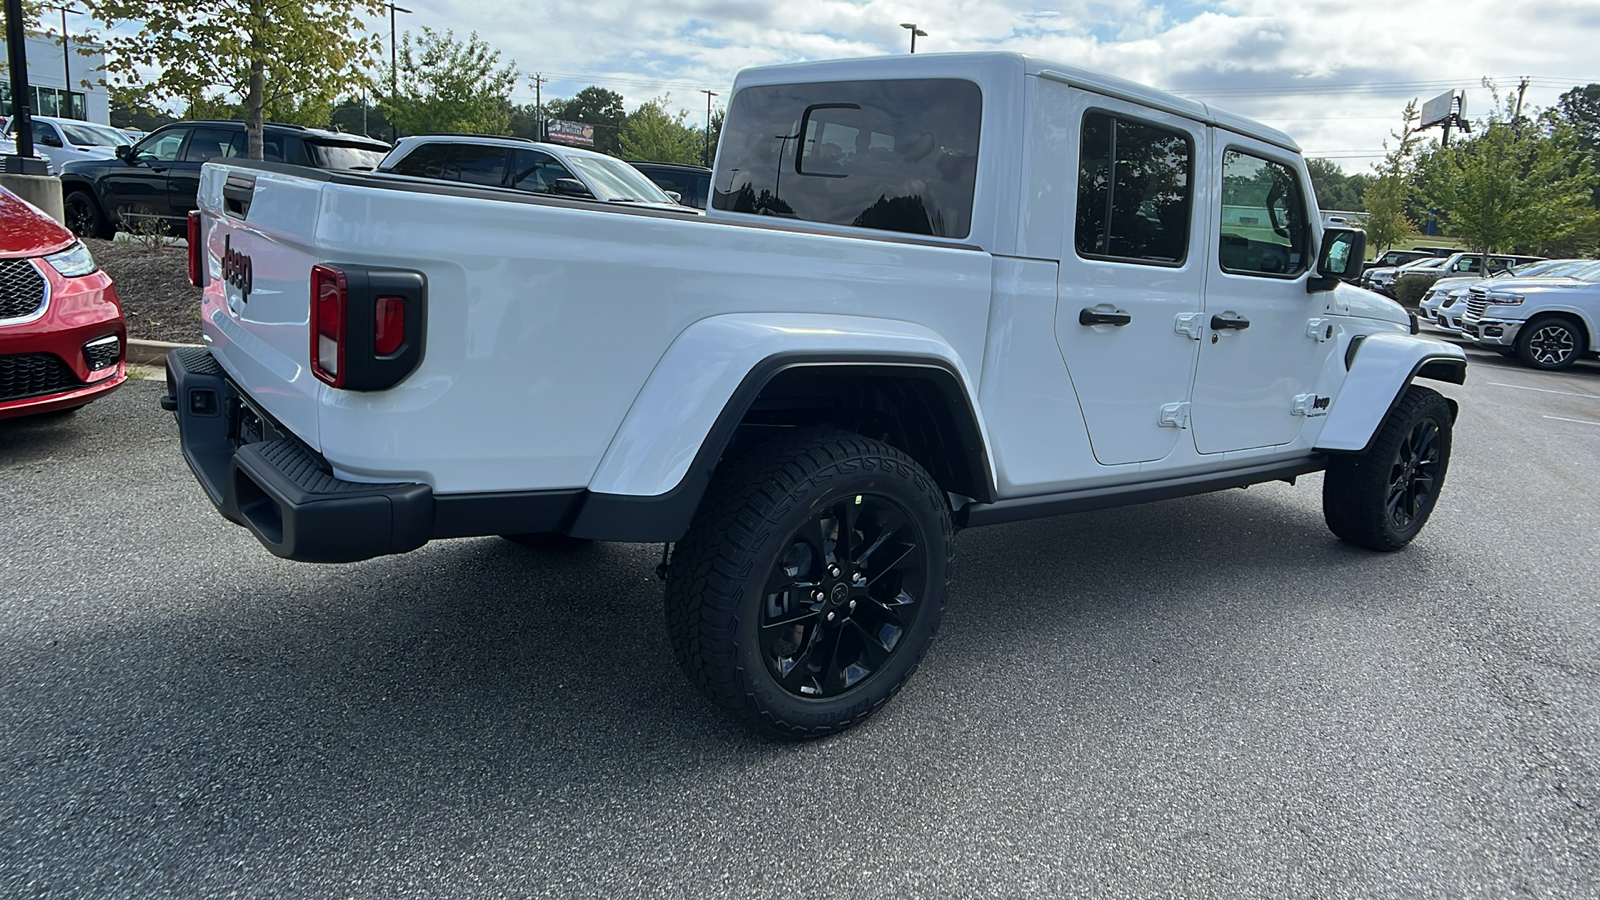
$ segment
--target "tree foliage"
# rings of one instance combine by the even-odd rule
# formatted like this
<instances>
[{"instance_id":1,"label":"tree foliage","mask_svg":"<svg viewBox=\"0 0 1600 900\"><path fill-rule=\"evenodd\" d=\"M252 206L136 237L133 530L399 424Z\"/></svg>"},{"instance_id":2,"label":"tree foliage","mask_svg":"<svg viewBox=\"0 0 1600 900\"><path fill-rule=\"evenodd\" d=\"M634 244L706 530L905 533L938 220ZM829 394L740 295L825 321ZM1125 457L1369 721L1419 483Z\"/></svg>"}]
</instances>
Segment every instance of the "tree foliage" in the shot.
<instances>
[{"instance_id":1,"label":"tree foliage","mask_svg":"<svg viewBox=\"0 0 1600 900\"><path fill-rule=\"evenodd\" d=\"M574 97L564 100L553 100L546 103L547 119L557 119L595 125L595 150L613 155L622 155L621 136L626 117L623 95L595 86L589 86L578 92Z\"/></svg>"},{"instance_id":2,"label":"tree foliage","mask_svg":"<svg viewBox=\"0 0 1600 900\"><path fill-rule=\"evenodd\" d=\"M1371 179L1364 175L1346 175L1338 165L1331 160L1320 158L1308 158L1306 163L1319 209L1325 212L1330 210L1357 211L1362 210L1363 194Z\"/></svg>"},{"instance_id":3,"label":"tree foliage","mask_svg":"<svg viewBox=\"0 0 1600 900\"><path fill-rule=\"evenodd\" d=\"M1496 103L1487 119L1479 123L1473 135L1429 153L1422 164L1423 191L1429 202L1446 216L1452 234L1479 253L1542 249L1545 244L1561 240L1595 218L1591 195L1596 179L1592 158L1580 150L1576 132L1559 117L1546 114L1516 119L1512 99L1503 105Z\"/></svg>"},{"instance_id":4,"label":"tree foliage","mask_svg":"<svg viewBox=\"0 0 1600 900\"><path fill-rule=\"evenodd\" d=\"M123 0L83 0L93 18L107 26L105 41L111 84L127 92L133 103L146 104L157 98L183 98L195 109L239 107L245 119L250 158L262 158L262 127L267 111L299 117L302 110L317 110L325 123L337 97L367 82L363 70L378 47L376 36L368 33L361 15L375 16L384 8L381 0ZM135 22L140 29L132 35L108 29Z\"/></svg>"},{"instance_id":5,"label":"tree foliage","mask_svg":"<svg viewBox=\"0 0 1600 900\"><path fill-rule=\"evenodd\" d=\"M1404 108L1400 131L1390 133L1395 146L1385 141L1386 156L1376 167L1376 179L1366 187L1363 197L1363 206L1368 215L1365 225L1370 249L1380 255L1397 244L1412 237L1416 233L1415 224L1406 212L1413 193L1417 149L1420 142L1416 127L1418 119L1417 103L1413 101Z\"/></svg>"},{"instance_id":6,"label":"tree foliage","mask_svg":"<svg viewBox=\"0 0 1600 900\"><path fill-rule=\"evenodd\" d=\"M376 88L378 104L386 117L403 133L456 132L504 135L510 127L511 109L510 95L518 76L514 61L500 65L501 54L473 32L464 42L456 39L451 29L441 33L425 26L418 36L406 31L399 46L394 93L387 78Z\"/></svg>"},{"instance_id":7,"label":"tree foliage","mask_svg":"<svg viewBox=\"0 0 1600 900\"><path fill-rule=\"evenodd\" d=\"M703 157L704 139L703 131L686 125L688 114L685 110L674 114L667 111L671 95L665 95L642 104L627 117L622 130L621 149L626 159L692 164L698 164Z\"/></svg>"}]
</instances>

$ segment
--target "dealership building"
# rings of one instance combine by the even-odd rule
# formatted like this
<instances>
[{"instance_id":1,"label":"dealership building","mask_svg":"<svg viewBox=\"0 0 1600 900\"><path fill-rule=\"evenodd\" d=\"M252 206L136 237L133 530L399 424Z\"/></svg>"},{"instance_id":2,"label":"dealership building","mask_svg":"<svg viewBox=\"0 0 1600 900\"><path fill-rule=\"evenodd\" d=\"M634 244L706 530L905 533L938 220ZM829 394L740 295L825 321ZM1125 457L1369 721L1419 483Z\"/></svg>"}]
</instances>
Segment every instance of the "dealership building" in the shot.
<instances>
[{"instance_id":1,"label":"dealership building","mask_svg":"<svg viewBox=\"0 0 1600 900\"><path fill-rule=\"evenodd\" d=\"M33 33L27 37L25 48L28 67L27 77L32 95L31 112L36 115L78 119L104 124L110 124L110 104L108 91L104 83L104 53L99 45L71 39L64 48L56 36ZM4 39L0 36L0 117L8 117L13 114L9 71L5 64L9 57Z\"/></svg>"}]
</instances>

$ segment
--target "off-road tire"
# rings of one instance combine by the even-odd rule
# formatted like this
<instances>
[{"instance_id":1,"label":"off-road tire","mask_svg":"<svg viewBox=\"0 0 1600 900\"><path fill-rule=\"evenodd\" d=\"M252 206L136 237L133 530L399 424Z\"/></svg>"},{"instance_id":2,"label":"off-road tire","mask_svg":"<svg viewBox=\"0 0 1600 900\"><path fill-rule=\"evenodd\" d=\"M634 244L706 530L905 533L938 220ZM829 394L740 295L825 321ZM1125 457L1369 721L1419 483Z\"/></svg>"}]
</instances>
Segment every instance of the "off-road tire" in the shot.
<instances>
[{"instance_id":1,"label":"off-road tire","mask_svg":"<svg viewBox=\"0 0 1600 900\"><path fill-rule=\"evenodd\" d=\"M1323 505L1326 524L1338 538L1364 548L1386 553L1406 546L1423 527L1434 508L1447 471L1451 447L1452 409L1437 391L1412 385L1390 412L1365 453L1333 455L1324 476Z\"/></svg>"},{"instance_id":2,"label":"off-road tire","mask_svg":"<svg viewBox=\"0 0 1600 900\"><path fill-rule=\"evenodd\" d=\"M814 738L850 728L878 710L912 675L937 629L947 591L954 538L947 496L922 467L895 447L845 431L814 429L793 432L756 447L719 469L684 538L674 548L665 591L666 626L675 655L684 673L716 703L760 733L783 739ZM790 620L769 612L782 602L799 614ZM809 686L795 687L795 679L807 680L813 664L824 670ZM867 648L861 635L896 635ZM794 589L813 571L821 580L812 588ZM885 607L909 614L884 625ZM833 658L819 663L823 644L833 639ZM868 594L899 591L890 605ZM828 676L841 655L851 654L841 672ZM829 572L842 564L844 584ZM818 602L791 603L800 593ZM835 543L824 539L832 520ZM776 670L790 665L783 681ZM846 611L843 596L854 590ZM789 586L769 594L778 582Z\"/></svg>"}]
</instances>

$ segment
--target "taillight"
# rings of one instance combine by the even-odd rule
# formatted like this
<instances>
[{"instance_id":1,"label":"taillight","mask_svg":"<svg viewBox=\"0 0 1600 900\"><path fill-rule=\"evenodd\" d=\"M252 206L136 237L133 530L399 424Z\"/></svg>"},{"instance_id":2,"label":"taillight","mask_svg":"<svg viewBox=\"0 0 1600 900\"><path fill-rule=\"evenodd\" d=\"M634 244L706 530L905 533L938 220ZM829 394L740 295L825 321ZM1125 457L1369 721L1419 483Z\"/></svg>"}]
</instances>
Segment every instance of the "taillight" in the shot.
<instances>
[{"instance_id":1,"label":"taillight","mask_svg":"<svg viewBox=\"0 0 1600 900\"><path fill-rule=\"evenodd\" d=\"M403 345L405 334L405 300L399 297L378 297L374 306L374 349L377 356L386 357L394 355Z\"/></svg>"},{"instance_id":2,"label":"taillight","mask_svg":"<svg viewBox=\"0 0 1600 900\"><path fill-rule=\"evenodd\" d=\"M336 388L344 386L346 354L346 312L348 289L345 273L335 268L315 264L311 274L311 338L310 357L313 374L320 380Z\"/></svg>"},{"instance_id":3,"label":"taillight","mask_svg":"<svg viewBox=\"0 0 1600 900\"><path fill-rule=\"evenodd\" d=\"M203 287L201 275L203 254L201 244L201 213L196 210L188 212L187 221L188 267L188 276L192 286Z\"/></svg>"}]
</instances>

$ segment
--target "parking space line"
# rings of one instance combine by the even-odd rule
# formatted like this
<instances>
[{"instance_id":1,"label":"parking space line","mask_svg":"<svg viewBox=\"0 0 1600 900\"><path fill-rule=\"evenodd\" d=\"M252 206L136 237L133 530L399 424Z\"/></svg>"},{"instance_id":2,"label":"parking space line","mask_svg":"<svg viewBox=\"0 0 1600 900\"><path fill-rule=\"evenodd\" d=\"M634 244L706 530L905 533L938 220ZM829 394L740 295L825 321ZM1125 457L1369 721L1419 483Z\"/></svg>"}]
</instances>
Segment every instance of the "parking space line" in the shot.
<instances>
[{"instance_id":1,"label":"parking space line","mask_svg":"<svg viewBox=\"0 0 1600 900\"><path fill-rule=\"evenodd\" d=\"M1578 397L1595 400L1600 400L1600 396L1592 394L1528 387L1504 383L1493 382L1485 383L1491 386L1499 386L1531 391Z\"/></svg>"},{"instance_id":2,"label":"parking space line","mask_svg":"<svg viewBox=\"0 0 1600 900\"><path fill-rule=\"evenodd\" d=\"M1600 426L1600 422L1581 420L1549 415L1544 415L1543 418L1588 425Z\"/></svg>"}]
</instances>

